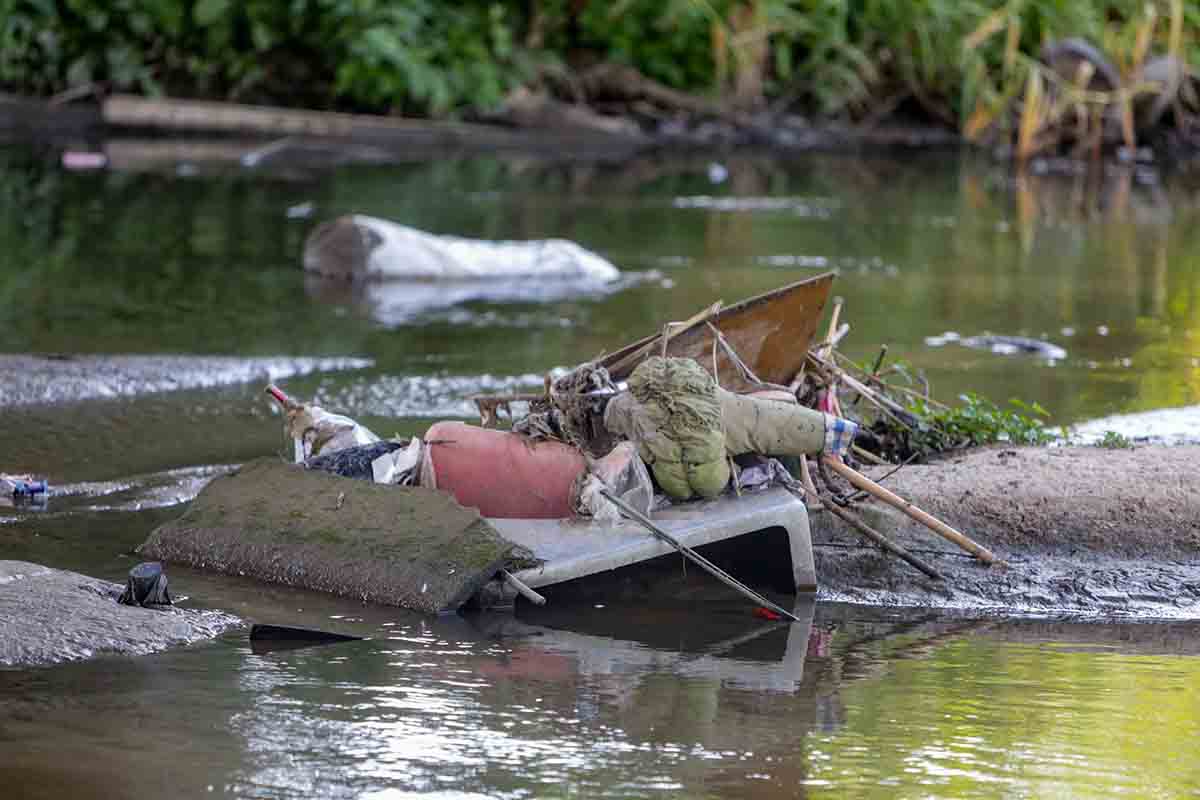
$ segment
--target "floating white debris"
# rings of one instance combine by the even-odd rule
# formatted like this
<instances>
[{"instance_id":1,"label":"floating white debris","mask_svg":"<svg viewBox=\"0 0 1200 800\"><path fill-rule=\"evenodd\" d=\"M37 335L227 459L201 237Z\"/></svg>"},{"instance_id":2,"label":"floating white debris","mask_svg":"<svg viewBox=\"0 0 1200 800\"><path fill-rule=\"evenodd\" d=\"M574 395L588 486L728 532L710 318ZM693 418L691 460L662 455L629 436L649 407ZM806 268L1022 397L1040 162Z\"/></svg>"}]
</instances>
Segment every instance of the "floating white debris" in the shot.
<instances>
[{"instance_id":1,"label":"floating white debris","mask_svg":"<svg viewBox=\"0 0 1200 800\"><path fill-rule=\"evenodd\" d=\"M960 341L961 337L957 332L951 331L944 331L941 335L926 337L924 341L927 346L934 347L940 347L948 343Z\"/></svg>"}]
</instances>

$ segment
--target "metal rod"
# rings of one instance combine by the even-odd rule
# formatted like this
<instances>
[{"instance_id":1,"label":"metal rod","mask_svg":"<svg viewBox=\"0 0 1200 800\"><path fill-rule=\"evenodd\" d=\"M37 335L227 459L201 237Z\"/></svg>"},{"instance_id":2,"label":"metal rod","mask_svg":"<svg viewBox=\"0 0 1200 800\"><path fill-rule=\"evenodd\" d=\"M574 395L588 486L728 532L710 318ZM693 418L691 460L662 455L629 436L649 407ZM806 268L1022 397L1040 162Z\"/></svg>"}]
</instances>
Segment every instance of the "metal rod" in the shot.
<instances>
[{"instance_id":1,"label":"metal rod","mask_svg":"<svg viewBox=\"0 0 1200 800\"><path fill-rule=\"evenodd\" d=\"M682 554L721 581L750 599L792 621L799 622L799 618L790 612L755 592L702 556L657 526L648 518L606 489L602 489L600 494L615 504L622 513L641 524L661 539L670 544Z\"/></svg>"},{"instance_id":2,"label":"metal rod","mask_svg":"<svg viewBox=\"0 0 1200 800\"><path fill-rule=\"evenodd\" d=\"M508 571L501 569L500 573L506 583L521 595L531 602L538 606L545 605L547 601L545 597L535 591Z\"/></svg>"}]
</instances>

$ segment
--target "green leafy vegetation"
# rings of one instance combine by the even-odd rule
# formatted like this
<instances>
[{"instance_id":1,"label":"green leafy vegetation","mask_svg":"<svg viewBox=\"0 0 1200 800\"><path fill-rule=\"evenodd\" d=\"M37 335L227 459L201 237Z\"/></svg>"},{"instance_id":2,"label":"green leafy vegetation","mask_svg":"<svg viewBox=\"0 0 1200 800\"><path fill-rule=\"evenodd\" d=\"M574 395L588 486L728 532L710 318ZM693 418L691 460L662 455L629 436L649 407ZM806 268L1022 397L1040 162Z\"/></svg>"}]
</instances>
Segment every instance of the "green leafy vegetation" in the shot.
<instances>
[{"instance_id":1,"label":"green leafy vegetation","mask_svg":"<svg viewBox=\"0 0 1200 800\"><path fill-rule=\"evenodd\" d=\"M1107 430L1100 440L1096 442L1096 446L1107 449L1133 449L1134 445L1131 439L1115 431Z\"/></svg>"},{"instance_id":2,"label":"green leafy vegetation","mask_svg":"<svg viewBox=\"0 0 1200 800\"><path fill-rule=\"evenodd\" d=\"M494 106L508 89L532 77L537 67L554 59L515 45L515 31L523 24L520 4L467 1L450 6L428 0L293 0L284 3L273 0L67 0L57 4L43 0L0 0L0 85L42 95L96 82L120 90L207 96L314 106L443 115L463 106Z\"/></svg>"},{"instance_id":3,"label":"green leafy vegetation","mask_svg":"<svg viewBox=\"0 0 1200 800\"><path fill-rule=\"evenodd\" d=\"M954 126L975 137L1023 124L1030 149L1044 138L1045 129L1082 104L1091 110L1129 99L1125 94L1105 98L1059 92L1060 101L1047 102L1051 89L1035 61L1045 42L1073 36L1086 38L1111 60L1122 77L1133 78L1148 58L1166 53L1200 67L1200 6L1180 0L919 0L521 0L466 0L453 4L421 0L0 0L0 87L43 95L96 83L119 90L435 116L492 108L515 86L552 78L570 94L573 75L600 61L624 64L667 86L748 107L772 105L862 120L901 110ZM1019 105L1024 122L1010 113Z\"/></svg>"},{"instance_id":4,"label":"green leafy vegetation","mask_svg":"<svg viewBox=\"0 0 1200 800\"><path fill-rule=\"evenodd\" d=\"M919 419L917 431L909 436L909 446L916 452L932 453L972 446L1000 443L1019 445L1043 445L1055 440L1054 434L1047 430L1043 420L1050 415L1041 405L1015 399L1009 400L1009 407L1001 407L989 400L972 393L966 393L960 396L963 405L956 407L932 407L917 399L909 408Z\"/></svg>"}]
</instances>

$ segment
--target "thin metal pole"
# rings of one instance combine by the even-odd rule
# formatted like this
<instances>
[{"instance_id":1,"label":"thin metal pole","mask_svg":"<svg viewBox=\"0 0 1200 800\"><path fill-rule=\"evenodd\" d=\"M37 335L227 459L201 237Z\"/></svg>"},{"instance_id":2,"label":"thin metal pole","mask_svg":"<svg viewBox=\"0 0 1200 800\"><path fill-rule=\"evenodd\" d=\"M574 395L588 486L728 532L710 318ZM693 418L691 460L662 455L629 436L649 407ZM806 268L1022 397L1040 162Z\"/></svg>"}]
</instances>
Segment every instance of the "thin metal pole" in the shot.
<instances>
[{"instance_id":1,"label":"thin metal pole","mask_svg":"<svg viewBox=\"0 0 1200 800\"><path fill-rule=\"evenodd\" d=\"M547 601L545 597L531 588L507 570L501 569L500 573L503 579L517 592L528 600L536 605L545 605Z\"/></svg>"},{"instance_id":2,"label":"thin metal pole","mask_svg":"<svg viewBox=\"0 0 1200 800\"><path fill-rule=\"evenodd\" d=\"M615 505L622 513L641 524L661 539L670 544L682 554L721 581L753 601L792 621L799 622L799 618L790 612L755 592L702 556L657 526L648 518L606 489L602 489L601 494Z\"/></svg>"}]
</instances>

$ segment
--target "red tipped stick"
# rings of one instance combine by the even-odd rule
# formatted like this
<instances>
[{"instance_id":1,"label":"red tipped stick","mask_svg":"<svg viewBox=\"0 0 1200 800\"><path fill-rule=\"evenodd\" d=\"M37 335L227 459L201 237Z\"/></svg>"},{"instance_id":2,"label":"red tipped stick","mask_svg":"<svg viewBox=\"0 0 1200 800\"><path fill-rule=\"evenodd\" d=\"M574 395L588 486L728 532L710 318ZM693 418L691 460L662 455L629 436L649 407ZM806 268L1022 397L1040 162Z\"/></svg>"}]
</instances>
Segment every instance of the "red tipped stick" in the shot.
<instances>
[{"instance_id":1,"label":"red tipped stick","mask_svg":"<svg viewBox=\"0 0 1200 800\"><path fill-rule=\"evenodd\" d=\"M273 384L271 384L266 387L266 392L272 396L280 405L283 409L287 409L292 403L290 399L283 391Z\"/></svg>"}]
</instances>

